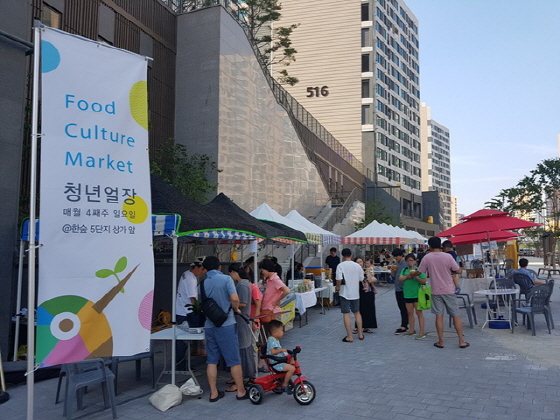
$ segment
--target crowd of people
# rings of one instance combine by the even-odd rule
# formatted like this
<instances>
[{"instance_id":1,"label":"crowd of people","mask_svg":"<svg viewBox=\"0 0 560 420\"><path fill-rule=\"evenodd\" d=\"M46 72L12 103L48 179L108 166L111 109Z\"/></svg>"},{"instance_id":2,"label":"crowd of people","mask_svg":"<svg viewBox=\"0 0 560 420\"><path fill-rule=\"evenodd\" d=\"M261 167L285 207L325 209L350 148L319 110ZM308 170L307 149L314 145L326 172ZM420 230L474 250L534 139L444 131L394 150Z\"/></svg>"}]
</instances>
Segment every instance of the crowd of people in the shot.
<instances>
[{"instance_id":1,"label":"crowd of people","mask_svg":"<svg viewBox=\"0 0 560 420\"><path fill-rule=\"evenodd\" d=\"M257 377L257 372L265 369L263 365L258 366L255 351L256 336L262 331L261 339L268 339L267 352L274 355L282 354L286 350L281 348L279 340L283 334L284 329L282 322L278 321L282 299L289 294L290 290L280 278L281 269L276 258L265 258L259 263L258 284L255 283L255 264L253 256L246 260L244 264L238 262L229 264L227 274L223 273L219 258L212 256L196 260L180 278L176 298L176 319L179 324L192 320L192 306L201 296L203 289L205 297L213 299L227 315L227 320L218 328L208 317L204 323L206 343L207 367L207 376L210 389L209 402L215 402L224 397L226 392L235 392L238 400L248 399L245 386ZM223 391L218 389L217 379L218 363L224 362L231 374L231 380L225 382L230 386ZM289 380L294 371L293 365L288 363L275 365L275 369L286 372L285 392L291 393ZM182 341L177 341L176 350L178 355L185 355L186 347ZM185 358L175 366L180 370L185 370ZM296 265L296 278L303 270L303 265ZM198 283L198 277L206 276L202 282Z\"/></svg>"},{"instance_id":2,"label":"crowd of people","mask_svg":"<svg viewBox=\"0 0 560 420\"><path fill-rule=\"evenodd\" d=\"M353 335L357 335L359 340L363 340L366 334L378 326L375 311L376 278L374 264L391 265L391 276L394 281L395 298L400 316L400 323L394 334L413 336L418 340L426 339L424 312L418 308L419 289L425 285L429 279L431 290L431 310L436 316L435 323L438 339L434 346L438 348L444 348L443 319L445 313L451 314L458 339L460 348L466 348L471 345L463 340L462 326L456 294L460 292L459 279L462 269L458 263L459 260L450 241L441 242L441 238L433 237L429 239L427 252L413 252L406 254L402 248L396 248L390 252L384 250L374 253L374 259L352 258L352 251L348 248L341 250L342 262L336 254L336 248L331 248L330 254L325 261L325 267L335 273L335 303L339 303L343 318L343 322L346 334L341 341L346 342L354 342ZM351 313L354 317L355 329L351 330ZM418 322L418 332L416 328L416 318Z\"/></svg>"},{"instance_id":3,"label":"crowd of people","mask_svg":"<svg viewBox=\"0 0 560 420\"><path fill-rule=\"evenodd\" d=\"M257 339L266 340L269 354L276 355L286 353L279 343L285 329L279 318L281 300L291 292L281 277L281 268L276 258L264 258L256 268L253 256L242 263L236 262L229 265L225 275L217 257L210 256L196 260L180 279L177 291L176 319L179 324L190 319L191 306L200 298L202 289L206 297L212 298L227 315L226 321L218 328L209 318L205 322L207 365L207 375L210 388L209 401L214 402L224 397L225 392L235 392L238 400L249 398L245 388L265 367L256 363L255 344ZM354 335L361 341L377 327L375 300L378 284L377 274L374 265L390 265L400 322L394 334L410 335L421 341L426 337L424 316L418 305L418 292L429 280L432 292L431 299L438 339L433 345L438 348L444 348L443 317L446 312L452 316L461 349L471 345L463 340L462 324L455 295L460 291L458 280L462 270L449 240L442 243L440 237L429 238L427 252L413 252L406 254L402 248L396 248L390 252L383 250L374 254L372 258L353 257L351 249L345 247L341 252L342 261L335 248L331 248L324 267L332 271L334 282L334 300L341 310L345 332L342 342L354 342ZM217 371L219 362L224 361L231 374L231 380L227 381L229 387L222 391L217 388ZM289 362L275 366L277 370L286 372L285 391L290 393L289 379L293 372L293 367ZM296 262L293 276L291 268L287 274L286 279L300 279L304 277L304 266ZM186 349L182 342L177 342L177 355L185 354ZM184 360L176 366L182 370ZM198 284L198 278L203 276L204 280ZM235 316L236 312L244 316Z\"/></svg>"}]
</instances>

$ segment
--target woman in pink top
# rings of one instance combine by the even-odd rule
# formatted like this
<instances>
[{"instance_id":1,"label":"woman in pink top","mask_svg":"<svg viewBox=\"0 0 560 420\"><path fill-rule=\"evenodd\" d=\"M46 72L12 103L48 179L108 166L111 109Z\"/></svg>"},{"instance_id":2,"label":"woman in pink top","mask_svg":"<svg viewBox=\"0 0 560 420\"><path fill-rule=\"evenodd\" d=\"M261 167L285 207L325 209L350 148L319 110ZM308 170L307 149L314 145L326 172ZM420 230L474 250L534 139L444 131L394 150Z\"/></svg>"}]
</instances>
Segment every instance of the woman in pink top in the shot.
<instances>
[{"instance_id":1,"label":"woman in pink top","mask_svg":"<svg viewBox=\"0 0 560 420\"><path fill-rule=\"evenodd\" d=\"M275 269L275 264L269 259L263 259L260 265L261 271L264 278L263 283L265 284L265 288L261 308L261 313L268 310L274 313L277 313L281 311L280 307L280 303L283 298L289 294L290 290L277 275Z\"/></svg>"}]
</instances>

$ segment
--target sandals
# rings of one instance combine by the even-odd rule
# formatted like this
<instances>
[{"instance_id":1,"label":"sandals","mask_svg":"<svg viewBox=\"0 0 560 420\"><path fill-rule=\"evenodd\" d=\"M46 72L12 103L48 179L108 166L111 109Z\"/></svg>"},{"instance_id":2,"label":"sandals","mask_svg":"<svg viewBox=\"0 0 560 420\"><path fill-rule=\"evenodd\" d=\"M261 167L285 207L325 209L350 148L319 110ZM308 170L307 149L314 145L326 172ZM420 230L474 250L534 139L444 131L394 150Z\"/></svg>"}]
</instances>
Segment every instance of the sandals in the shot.
<instances>
[{"instance_id":1,"label":"sandals","mask_svg":"<svg viewBox=\"0 0 560 420\"><path fill-rule=\"evenodd\" d=\"M211 398L210 396L209 401L211 402L215 402L224 397L225 395L226 394L222 391L218 391L218 396L214 398Z\"/></svg>"},{"instance_id":2,"label":"sandals","mask_svg":"<svg viewBox=\"0 0 560 420\"><path fill-rule=\"evenodd\" d=\"M367 333L371 334L374 332L372 331L368 328L364 328L363 331L363 333Z\"/></svg>"}]
</instances>

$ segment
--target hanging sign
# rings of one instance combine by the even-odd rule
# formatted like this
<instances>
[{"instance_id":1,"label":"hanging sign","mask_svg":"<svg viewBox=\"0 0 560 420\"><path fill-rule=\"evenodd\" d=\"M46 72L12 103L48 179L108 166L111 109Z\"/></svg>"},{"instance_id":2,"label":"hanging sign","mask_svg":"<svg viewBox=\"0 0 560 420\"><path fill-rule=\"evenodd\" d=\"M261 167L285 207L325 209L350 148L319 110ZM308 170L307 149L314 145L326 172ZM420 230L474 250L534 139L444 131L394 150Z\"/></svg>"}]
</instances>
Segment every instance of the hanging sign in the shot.
<instances>
[{"instance_id":1,"label":"hanging sign","mask_svg":"<svg viewBox=\"0 0 560 420\"><path fill-rule=\"evenodd\" d=\"M40 212L41 220L37 322L37 362L45 366L82 360L87 358L131 355L149 350L154 276L148 146L147 82L147 58L46 27L42 32L41 52L42 74L41 107Z\"/></svg>"}]
</instances>

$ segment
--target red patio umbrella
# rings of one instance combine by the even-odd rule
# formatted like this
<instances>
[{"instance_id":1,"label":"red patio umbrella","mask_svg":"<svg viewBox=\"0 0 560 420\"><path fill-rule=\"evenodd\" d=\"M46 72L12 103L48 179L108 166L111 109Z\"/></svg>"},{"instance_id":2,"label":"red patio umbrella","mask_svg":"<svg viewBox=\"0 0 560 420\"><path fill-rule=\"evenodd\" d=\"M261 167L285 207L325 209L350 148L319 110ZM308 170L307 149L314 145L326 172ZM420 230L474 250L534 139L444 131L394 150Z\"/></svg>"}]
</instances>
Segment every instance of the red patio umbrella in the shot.
<instances>
[{"instance_id":1,"label":"red patio umbrella","mask_svg":"<svg viewBox=\"0 0 560 420\"><path fill-rule=\"evenodd\" d=\"M440 232L435 236L442 237L446 237L471 234L519 229L529 228L536 226L540 226L543 224L528 221L514 217L505 215L496 215L494 216L482 216L469 218L464 222L460 223L447 230Z\"/></svg>"},{"instance_id":2,"label":"red patio umbrella","mask_svg":"<svg viewBox=\"0 0 560 420\"><path fill-rule=\"evenodd\" d=\"M468 220L474 218L480 217L497 216L509 216L507 215L511 214L503 211L491 209L481 209L469 215L463 217L459 220Z\"/></svg>"},{"instance_id":3,"label":"red patio umbrella","mask_svg":"<svg viewBox=\"0 0 560 420\"><path fill-rule=\"evenodd\" d=\"M491 243L491 233L499 231L505 231L528 228L536 226L540 226L543 224L528 221L507 215L509 213L488 209L483 209L465 217L466 221L462 222L445 231L439 233L435 236L441 237L455 237L460 235L479 234L485 234L487 243ZM454 238L450 239L454 242Z\"/></svg>"},{"instance_id":4,"label":"red patio umbrella","mask_svg":"<svg viewBox=\"0 0 560 420\"><path fill-rule=\"evenodd\" d=\"M496 231L494 232L473 234L461 235L450 238L453 244L453 245L466 244L471 244L483 242L487 242L489 237L490 241L502 242L522 236L517 233L509 231Z\"/></svg>"}]
</instances>

